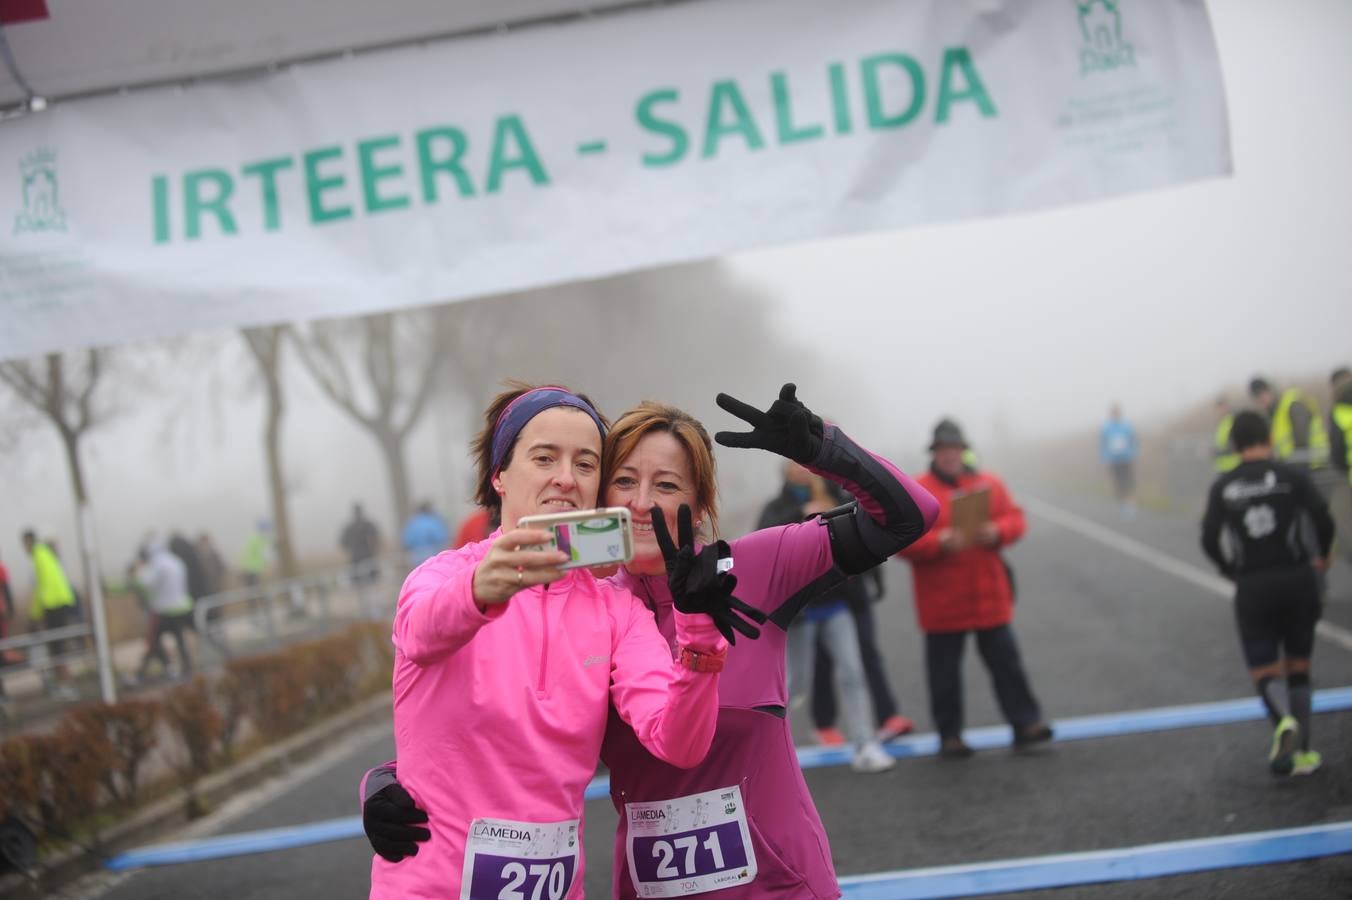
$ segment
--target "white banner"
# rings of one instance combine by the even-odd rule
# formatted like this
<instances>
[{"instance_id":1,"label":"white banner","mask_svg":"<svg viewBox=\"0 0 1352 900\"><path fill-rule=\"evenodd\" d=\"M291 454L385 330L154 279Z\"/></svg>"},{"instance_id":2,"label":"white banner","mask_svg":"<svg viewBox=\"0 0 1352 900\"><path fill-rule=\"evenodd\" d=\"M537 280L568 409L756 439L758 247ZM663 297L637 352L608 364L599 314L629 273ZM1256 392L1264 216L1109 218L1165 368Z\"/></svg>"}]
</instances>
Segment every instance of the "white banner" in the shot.
<instances>
[{"instance_id":1,"label":"white banner","mask_svg":"<svg viewBox=\"0 0 1352 900\"><path fill-rule=\"evenodd\" d=\"M1074 203L1227 174L1231 167L1222 82L1203 0L705 0L558 25L395 49L258 76L72 102L0 126L0 358L218 327L324 317L454 300L713 256L773 244Z\"/></svg>"}]
</instances>

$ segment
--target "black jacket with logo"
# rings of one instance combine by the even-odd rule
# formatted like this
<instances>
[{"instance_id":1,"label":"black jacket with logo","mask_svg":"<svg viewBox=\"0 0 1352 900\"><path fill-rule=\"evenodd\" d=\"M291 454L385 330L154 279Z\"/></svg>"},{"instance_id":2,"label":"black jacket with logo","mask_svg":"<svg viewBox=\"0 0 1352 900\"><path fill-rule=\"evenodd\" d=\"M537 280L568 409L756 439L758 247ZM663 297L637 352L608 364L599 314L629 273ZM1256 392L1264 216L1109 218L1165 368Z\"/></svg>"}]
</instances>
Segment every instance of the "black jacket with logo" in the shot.
<instances>
[{"instance_id":1,"label":"black jacket with logo","mask_svg":"<svg viewBox=\"0 0 1352 900\"><path fill-rule=\"evenodd\" d=\"M1332 545L1334 524L1324 500L1304 469L1272 460L1256 460L1243 463L1218 477L1212 486L1202 524L1202 548L1224 575L1238 577L1269 568L1295 565L1309 561L1308 551L1301 539L1299 524L1302 514L1308 514L1314 523L1321 555L1327 557ZM1229 555L1222 550L1221 534L1227 530L1232 537Z\"/></svg>"}]
</instances>

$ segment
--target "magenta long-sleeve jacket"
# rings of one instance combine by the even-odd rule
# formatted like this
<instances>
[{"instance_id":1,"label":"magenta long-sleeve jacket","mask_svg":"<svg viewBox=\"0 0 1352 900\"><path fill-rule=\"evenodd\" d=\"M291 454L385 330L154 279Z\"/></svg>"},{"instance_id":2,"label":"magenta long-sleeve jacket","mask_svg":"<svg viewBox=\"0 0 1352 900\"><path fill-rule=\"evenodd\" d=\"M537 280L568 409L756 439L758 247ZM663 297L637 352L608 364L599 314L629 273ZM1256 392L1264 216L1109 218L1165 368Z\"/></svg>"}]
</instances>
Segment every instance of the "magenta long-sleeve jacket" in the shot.
<instances>
[{"instance_id":1,"label":"magenta long-sleeve jacket","mask_svg":"<svg viewBox=\"0 0 1352 900\"><path fill-rule=\"evenodd\" d=\"M717 673L697 673L675 664L669 642L658 630L649 609L627 589L576 570L554 584L521 590L506 603L481 612L472 598L472 576L496 534L485 541L438 554L411 573L401 592L394 623L394 726L400 782L429 817L430 838L417 855L396 864L373 858L371 898L437 898L492 895L508 889L550 898L582 896L583 871L581 822L584 790L595 769L609 709L614 709L647 750L673 767L696 765L706 754L717 718ZM699 652L718 654L728 646L708 617L675 614L677 641Z\"/></svg>"},{"instance_id":2,"label":"magenta long-sleeve jacket","mask_svg":"<svg viewBox=\"0 0 1352 900\"><path fill-rule=\"evenodd\" d=\"M717 729L708 755L699 766L681 771L648 754L622 719L612 713L601 757L610 769L611 797L619 815L615 846L614 897L681 896L682 885L717 891L716 900L749 900L753 898L837 898L840 894L827 837L799 766L787 717L786 658L787 627L808 600L843 576L836 564L826 522L816 520L760 530L731 542L737 596L771 616L757 641L740 640L730 650L720 686ZM834 427L828 427L823 450L809 468L847 488L879 527L878 561L919 537L933 523L939 508L931 495L892 464L865 451ZM655 613L659 628L674 646L677 637L672 599L664 577L636 577L622 570L611 580L644 598ZM673 827L651 817L660 813L678 821Z\"/></svg>"}]
</instances>

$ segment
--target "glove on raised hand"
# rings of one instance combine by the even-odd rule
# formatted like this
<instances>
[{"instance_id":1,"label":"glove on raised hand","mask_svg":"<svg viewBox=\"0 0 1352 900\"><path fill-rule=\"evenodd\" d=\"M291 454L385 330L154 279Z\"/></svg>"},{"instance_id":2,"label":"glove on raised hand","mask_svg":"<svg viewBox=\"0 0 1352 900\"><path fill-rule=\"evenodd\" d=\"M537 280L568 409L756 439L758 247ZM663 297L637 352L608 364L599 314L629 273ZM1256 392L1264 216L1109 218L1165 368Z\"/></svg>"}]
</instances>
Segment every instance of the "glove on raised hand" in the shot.
<instances>
[{"instance_id":1,"label":"glove on raised hand","mask_svg":"<svg viewBox=\"0 0 1352 900\"><path fill-rule=\"evenodd\" d=\"M815 460L822 446L824 431L823 421L795 397L796 385L787 382L781 389L779 398L772 403L769 410L763 412L725 393L719 393L715 401L724 410L744 420L752 426L752 432L737 432L719 431L714 438L721 445L732 448L751 448L768 450L804 465Z\"/></svg>"},{"instance_id":2,"label":"glove on raised hand","mask_svg":"<svg viewBox=\"0 0 1352 900\"><path fill-rule=\"evenodd\" d=\"M707 613L729 644L735 644L735 631L753 639L759 638L760 630L745 619L758 623L766 621L766 614L733 596L737 580L733 574L718 571L718 561L731 555L728 544L721 540L707 545L697 552L694 547L692 516L689 506L682 503L678 511L678 531L679 547L672 542L661 507L653 506L652 513L654 535L663 554L670 589L676 609L687 614Z\"/></svg>"}]
</instances>

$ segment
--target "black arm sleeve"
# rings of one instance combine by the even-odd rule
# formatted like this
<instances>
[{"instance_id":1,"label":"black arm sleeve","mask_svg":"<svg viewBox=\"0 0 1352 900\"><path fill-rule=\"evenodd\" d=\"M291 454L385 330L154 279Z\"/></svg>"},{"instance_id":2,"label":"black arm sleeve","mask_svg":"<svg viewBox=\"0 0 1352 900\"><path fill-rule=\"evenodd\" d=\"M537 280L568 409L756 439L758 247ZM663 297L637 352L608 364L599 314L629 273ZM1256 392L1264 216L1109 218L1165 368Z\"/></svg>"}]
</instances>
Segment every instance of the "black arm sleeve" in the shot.
<instances>
[{"instance_id":1,"label":"black arm sleeve","mask_svg":"<svg viewBox=\"0 0 1352 900\"><path fill-rule=\"evenodd\" d=\"M1220 482L1212 485L1202 523L1201 546L1206 555L1222 573L1229 574L1230 565L1222 553L1220 542L1221 530L1224 522L1223 509L1220 492Z\"/></svg>"},{"instance_id":2,"label":"black arm sleeve","mask_svg":"<svg viewBox=\"0 0 1352 900\"><path fill-rule=\"evenodd\" d=\"M842 486L857 498L855 502L826 514L835 563L847 574L858 574L874 567L918 539L926 529L923 514L907 485L870 454L856 444L834 425L826 427L821 450L810 468ZM879 509L880 518L869 515L861 500ZM835 514L853 507L849 516ZM924 490L912 482L915 490Z\"/></svg>"}]
</instances>

